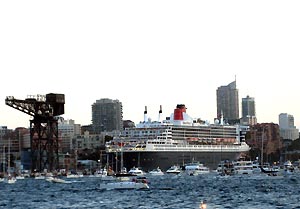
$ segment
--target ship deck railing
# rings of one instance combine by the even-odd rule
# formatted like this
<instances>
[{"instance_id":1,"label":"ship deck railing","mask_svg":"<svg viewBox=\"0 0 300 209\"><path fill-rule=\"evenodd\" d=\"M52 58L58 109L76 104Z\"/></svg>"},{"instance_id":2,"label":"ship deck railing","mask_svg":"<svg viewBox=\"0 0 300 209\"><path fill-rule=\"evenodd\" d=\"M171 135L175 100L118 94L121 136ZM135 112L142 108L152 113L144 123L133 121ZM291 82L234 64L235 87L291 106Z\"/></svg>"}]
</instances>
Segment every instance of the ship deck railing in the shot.
<instances>
[{"instance_id":1,"label":"ship deck railing","mask_svg":"<svg viewBox=\"0 0 300 209\"><path fill-rule=\"evenodd\" d=\"M151 149L151 150L156 151L200 151L198 150L205 151L221 151L225 152L232 151L237 151L241 150L241 147L239 146L223 146L207 145L194 145L192 146L181 146L165 147L153 146Z\"/></svg>"},{"instance_id":2,"label":"ship deck railing","mask_svg":"<svg viewBox=\"0 0 300 209\"><path fill-rule=\"evenodd\" d=\"M148 144L146 148L131 148L125 149L124 146L122 150L125 152L128 151L136 152L134 151L205 151L212 152L210 151L223 152L249 151L249 146L241 144L238 145L240 146L234 145L188 145L190 146L184 145L172 145L164 144L166 145L160 144ZM107 150L109 151L107 152L113 152L118 151L118 149L114 149L112 148Z\"/></svg>"}]
</instances>

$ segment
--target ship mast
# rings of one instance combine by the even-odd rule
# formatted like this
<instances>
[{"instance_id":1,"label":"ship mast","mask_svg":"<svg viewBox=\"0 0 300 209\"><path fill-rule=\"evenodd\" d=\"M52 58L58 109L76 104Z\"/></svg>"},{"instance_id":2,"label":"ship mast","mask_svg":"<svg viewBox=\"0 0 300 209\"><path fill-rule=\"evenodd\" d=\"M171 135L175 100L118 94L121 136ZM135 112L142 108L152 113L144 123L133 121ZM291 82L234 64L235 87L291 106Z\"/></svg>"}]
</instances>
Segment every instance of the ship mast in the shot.
<instances>
[{"instance_id":1,"label":"ship mast","mask_svg":"<svg viewBox=\"0 0 300 209\"><path fill-rule=\"evenodd\" d=\"M264 146L263 148L264 134L264 126L262 130L261 144L261 166L263 166L263 150Z\"/></svg>"},{"instance_id":2,"label":"ship mast","mask_svg":"<svg viewBox=\"0 0 300 209\"><path fill-rule=\"evenodd\" d=\"M121 138L121 158L120 167L120 171L123 172L124 163L123 156L123 141Z\"/></svg>"},{"instance_id":3,"label":"ship mast","mask_svg":"<svg viewBox=\"0 0 300 209\"><path fill-rule=\"evenodd\" d=\"M11 174L10 173L10 137L8 140L8 163L7 174L8 179L9 178Z\"/></svg>"}]
</instances>

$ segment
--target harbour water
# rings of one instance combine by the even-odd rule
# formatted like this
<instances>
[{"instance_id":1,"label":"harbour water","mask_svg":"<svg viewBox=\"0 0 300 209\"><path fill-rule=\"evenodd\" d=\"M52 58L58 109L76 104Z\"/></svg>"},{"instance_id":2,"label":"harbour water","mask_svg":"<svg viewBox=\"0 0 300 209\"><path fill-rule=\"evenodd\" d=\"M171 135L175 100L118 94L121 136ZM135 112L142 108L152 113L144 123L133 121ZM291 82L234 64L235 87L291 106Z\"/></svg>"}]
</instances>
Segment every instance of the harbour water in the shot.
<instances>
[{"instance_id":1,"label":"harbour water","mask_svg":"<svg viewBox=\"0 0 300 209\"><path fill-rule=\"evenodd\" d=\"M141 209L160 208L158 209L176 208L180 209L187 208L200 208L201 202L205 202L207 209L225 208L260 209L282 208L286 209L293 208L300 208L300 174L286 176L280 179L272 178L250 178L246 176L231 176L223 178L211 174L194 176L189 176L185 175L179 176L172 175L154 176L148 176L150 189L148 190L112 190L106 191L101 188L102 183L100 178L92 178L86 177L75 179L65 179L72 182L68 184L59 184L30 178L22 180L18 180L15 184L0 183L0 208L28 209L43 208L59 209L70 208L94 208L125 209L123 208Z\"/></svg>"}]
</instances>

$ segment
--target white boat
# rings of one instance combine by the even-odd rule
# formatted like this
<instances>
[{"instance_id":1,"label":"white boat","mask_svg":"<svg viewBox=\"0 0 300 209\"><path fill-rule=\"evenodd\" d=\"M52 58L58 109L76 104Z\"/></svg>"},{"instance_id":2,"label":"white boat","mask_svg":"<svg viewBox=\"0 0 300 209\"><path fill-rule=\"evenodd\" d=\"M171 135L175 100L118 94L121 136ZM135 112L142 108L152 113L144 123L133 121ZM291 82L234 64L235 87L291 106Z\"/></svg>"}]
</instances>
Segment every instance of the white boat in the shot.
<instances>
[{"instance_id":1,"label":"white boat","mask_svg":"<svg viewBox=\"0 0 300 209\"><path fill-rule=\"evenodd\" d=\"M8 175L4 180L4 182L9 184L13 184L18 180L16 178L10 175Z\"/></svg>"},{"instance_id":2,"label":"white boat","mask_svg":"<svg viewBox=\"0 0 300 209\"><path fill-rule=\"evenodd\" d=\"M272 174L281 173L280 170L281 169L277 166L271 166L270 164L266 163L264 163L263 166L260 166L261 173Z\"/></svg>"},{"instance_id":3,"label":"white boat","mask_svg":"<svg viewBox=\"0 0 300 209\"><path fill-rule=\"evenodd\" d=\"M67 174L67 178L79 178L83 177L83 174L75 173L69 173L71 174Z\"/></svg>"},{"instance_id":4,"label":"white boat","mask_svg":"<svg viewBox=\"0 0 300 209\"><path fill-rule=\"evenodd\" d=\"M198 162L191 162L193 163L189 163L185 165L185 170L188 175L192 176L202 174L206 174L210 173L210 172L209 168L203 165L202 163Z\"/></svg>"},{"instance_id":5,"label":"white boat","mask_svg":"<svg viewBox=\"0 0 300 209\"><path fill-rule=\"evenodd\" d=\"M96 177L101 178L107 176L108 174L107 170L104 168L105 169L98 170L92 175L88 176L91 177Z\"/></svg>"},{"instance_id":6,"label":"white boat","mask_svg":"<svg viewBox=\"0 0 300 209\"><path fill-rule=\"evenodd\" d=\"M155 176L159 176L164 175L164 172L158 167L154 169L149 172L149 174Z\"/></svg>"},{"instance_id":7,"label":"white boat","mask_svg":"<svg viewBox=\"0 0 300 209\"><path fill-rule=\"evenodd\" d=\"M37 172L33 174L34 179L39 180L44 180L46 177L47 176L43 173L41 173Z\"/></svg>"},{"instance_id":8,"label":"white boat","mask_svg":"<svg viewBox=\"0 0 300 209\"><path fill-rule=\"evenodd\" d=\"M253 161L249 160L241 159L240 160L233 162L234 170L234 174L239 175L243 174L247 174L249 175L255 173L253 172L254 166Z\"/></svg>"},{"instance_id":9,"label":"white boat","mask_svg":"<svg viewBox=\"0 0 300 209\"><path fill-rule=\"evenodd\" d=\"M291 174L295 173L295 168L290 160L288 160L284 163L283 167L284 165L283 172L285 174Z\"/></svg>"},{"instance_id":10,"label":"white boat","mask_svg":"<svg viewBox=\"0 0 300 209\"><path fill-rule=\"evenodd\" d=\"M144 171L139 168L135 167L131 168L128 172L130 174L136 175L139 176L143 176L145 174Z\"/></svg>"},{"instance_id":11,"label":"white boat","mask_svg":"<svg viewBox=\"0 0 300 209\"><path fill-rule=\"evenodd\" d=\"M18 180L22 180L25 179L25 176L21 175L20 175L16 176L17 181Z\"/></svg>"},{"instance_id":12,"label":"white boat","mask_svg":"<svg viewBox=\"0 0 300 209\"><path fill-rule=\"evenodd\" d=\"M47 177L45 180L49 182L58 183L62 183L66 184L67 183L72 183L70 181L66 181L63 179L56 177L55 177L49 176L51 177Z\"/></svg>"},{"instance_id":13,"label":"white boat","mask_svg":"<svg viewBox=\"0 0 300 209\"><path fill-rule=\"evenodd\" d=\"M140 189L149 189L149 187L147 179L144 177L139 177L135 178L131 181L121 181L111 182L103 184L100 184L100 188L102 189L111 190L123 190Z\"/></svg>"},{"instance_id":14,"label":"white boat","mask_svg":"<svg viewBox=\"0 0 300 209\"><path fill-rule=\"evenodd\" d=\"M224 123L222 117L217 120L212 124L206 121L190 117L186 112L185 105L179 104L171 115L164 120L153 121L146 119L132 128L127 128L122 132L120 136L114 138L106 143L106 152L111 155L110 159L116 159L122 153L124 160L124 166L128 168L137 167L141 167L145 170L152 170L158 166L163 170L167 170L170 166L187 162L191 162L192 158L195 160L203 163L212 170L216 169L219 162L217 159L221 155L223 159L234 160L238 159L241 153L249 151L250 147L245 143L245 135L249 129L249 126L235 125L228 125ZM147 111L145 110L144 117L147 118Z\"/></svg>"},{"instance_id":15,"label":"white boat","mask_svg":"<svg viewBox=\"0 0 300 209\"><path fill-rule=\"evenodd\" d=\"M166 173L169 174L180 174L182 170L181 170L179 166L175 165L172 166L168 169L167 169Z\"/></svg>"},{"instance_id":16,"label":"white boat","mask_svg":"<svg viewBox=\"0 0 300 209\"><path fill-rule=\"evenodd\" d=\"M35 177L34 178L34 179L39 180L43 180L47 177L43 176L37 176Z\"/></svg>"},{"instance_id":17,"label":"white boat","mask_svg":"<svg viewBox=\"0 0 300 209\"><path fill-rule=\"evenodd\" d=\"M253 174L258 174L262 173L261 168L259 167L261 167L258 161L256 160L257 161L253 161Z\"/></svg>"},{"instance_id":18,"label":"white boat","mask_svg":"<svg viewBox=\"0 0 300 209\"><path fill-rule=\"evenodd\" d=\"M108 175L101 175L100 179L102 180L100 181L112 181L116 180L116 177Z\"/></svg>"},{"instance_id":19,"label":"white boat","mask_svg":"<svg viewBox=\"0 0 300 209\"><path fill-rule=\"evenodd\" d=\"M93 176L94 177L101 178L102 181L112 181L116 179L114 176L110 175L108 175L108 173L106 169L104 168L105 169L101 169L101 170L96 172Z\"/></svg>"}]
</instances>

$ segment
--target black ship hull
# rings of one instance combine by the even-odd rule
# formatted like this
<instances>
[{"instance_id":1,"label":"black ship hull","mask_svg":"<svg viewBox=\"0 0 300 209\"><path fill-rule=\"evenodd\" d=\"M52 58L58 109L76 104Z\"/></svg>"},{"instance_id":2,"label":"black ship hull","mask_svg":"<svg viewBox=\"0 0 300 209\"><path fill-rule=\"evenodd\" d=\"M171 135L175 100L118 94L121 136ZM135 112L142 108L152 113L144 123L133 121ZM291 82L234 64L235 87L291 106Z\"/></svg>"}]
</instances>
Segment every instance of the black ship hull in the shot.
<instances>
[{"instance_id":1,"label":"black ship hull","mask_svg":"<svg viewBox=\"0 0 300 209\"><path fill-rule=\"evenodd\" d=\"M164 172L173 165L177 165L182 166L187 163L195 161L201 162L212 170L215 170L220 162L223 160L235 160L239 158L241 153L239 152L223 152L225 153L217 152L123 152L123 166L127 168L127 170L133 167L141 167L145 171L150 171L155 168L160 167ZM111 156L110 159L114 159L113 165L113 169L120 169L121 165L122 157L120 152L117 157L115 153L110 153Z\"/></svg>"}]
</instances>

